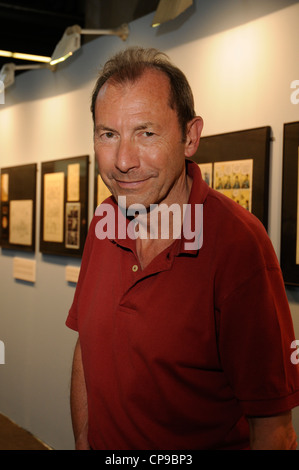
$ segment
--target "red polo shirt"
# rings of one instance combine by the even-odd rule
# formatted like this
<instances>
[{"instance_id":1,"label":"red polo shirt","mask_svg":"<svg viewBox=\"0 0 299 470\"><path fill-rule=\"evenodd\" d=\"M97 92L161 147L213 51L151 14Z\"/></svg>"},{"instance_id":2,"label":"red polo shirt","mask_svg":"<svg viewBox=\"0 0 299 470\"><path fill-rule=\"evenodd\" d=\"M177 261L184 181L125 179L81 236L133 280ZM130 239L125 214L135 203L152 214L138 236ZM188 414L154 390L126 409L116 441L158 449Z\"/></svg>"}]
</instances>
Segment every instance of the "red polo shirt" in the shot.
<instances>
[{"instance_id":1,"label":"red polo shirt","mask_svg":"<svg viewBox=\"0 0 299 470\"><path fill-rule=\"evenodd\" d=\"M278 414L299 405L299 380L298 367L291 362L291 343L294 339L292 323L279 264L270 241L262 225L255 217L221 194L209 188L203 180L196 164L188 162L187 170L193 181L189 204L203 204L203 246L198 250L186 251L183 237L177 240L153 260L143 271L140 267L136 253L134 240L118 238L99 240L94 233L99 217L93 217L85 247L80 275L73 303L66 324L79 332L88 397L89 419L89 441L93 449L246 449L249 445L246 415L263 416ZM117 208L111 198L108 203Z\"/></svg>"}]
</instances>

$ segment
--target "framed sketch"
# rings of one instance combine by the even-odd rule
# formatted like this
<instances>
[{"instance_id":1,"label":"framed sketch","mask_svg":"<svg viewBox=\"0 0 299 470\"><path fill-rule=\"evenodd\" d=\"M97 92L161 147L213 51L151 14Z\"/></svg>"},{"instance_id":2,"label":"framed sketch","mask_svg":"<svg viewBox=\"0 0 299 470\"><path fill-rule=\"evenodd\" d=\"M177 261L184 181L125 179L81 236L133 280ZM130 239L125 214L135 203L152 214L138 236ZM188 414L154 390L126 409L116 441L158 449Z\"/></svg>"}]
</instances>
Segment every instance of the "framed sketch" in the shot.
<instances>
[{"instance_id":1,"label":"framed sketch","mask_svg":"<svg viewBox=\"0 0 299 470\"><path fill-rule=\"evenodd\" d=\"M43 162L41 166L41 214L40 237L40 252L47 254L64 255L78 257L82 255L88 227L88 190L89 156L81 156L53 161Z\"/></svg>"},{"instance_id":2,"label":"framed sketch","mask_svg":"<svg viewBox=\"0 0 299 470\"><path fill-rule=\"evenodd\" d=\"M283 162L282 200L281 240L281 266L285 283L289 285L299 285L299 122L292 122L284 125Z\"/></svg>"},{"instance_id":3,"label":"framed sketch","mask_svg":"<svg viewBox=\"0 0 299 470\"><path fill-rule=\"evenodd\" d=\"M221 192L238 203L258 217L267 230L268 221L269 166L271 134L271 127L264 127L216 135L201 138L197 153L193 156L193 160L198 163L201 169L203 178L212 188Z\"/></svg>"},{"instance_id":4,"label":"framed sketch","mask_svg":"<svg viewBox=\"0 0 299 470\"><path fill-rule=\"evenodd\" d=\"M37 164L23 165L1 169L0 190L1 219L0 230L0 241L3 248L25 251L35 251L36 207L36 186Z\"/></svg>"}]
</instances>

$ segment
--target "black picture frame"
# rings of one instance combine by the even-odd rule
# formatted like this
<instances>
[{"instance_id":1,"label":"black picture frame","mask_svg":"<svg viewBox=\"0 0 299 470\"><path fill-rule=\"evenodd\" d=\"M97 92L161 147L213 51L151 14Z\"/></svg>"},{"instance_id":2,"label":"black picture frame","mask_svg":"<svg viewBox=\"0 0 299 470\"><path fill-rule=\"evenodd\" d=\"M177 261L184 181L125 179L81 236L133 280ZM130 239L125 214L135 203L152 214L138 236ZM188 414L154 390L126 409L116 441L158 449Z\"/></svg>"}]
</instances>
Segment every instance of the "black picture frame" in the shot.
<instances>
[{"instance_id":1,"label":"black picture frame","mask_svg":"<svg viewBox=\"0 0 299 470\"><path fill-rule=\"evenodd\" d=\"M88 229L88 195L89 173L89 155L72 157L45 162L41 163L41 192L40 225L40 252L44 254L48 254L75 257L80 257L82 256ZM58 241L49 240L44 238L45 210L45 175L56 174L60 173L64 182L63 187L63 228L62 239ZM73 201L68 195L68 171L70 165L79 164L78 185L78 196ZM73 240L68 238L73 234ZM69 226L70 222L73 225Z\"/></svg>"},{"instance_id":2,"label":"black picture frame","mask_svg":"<svg viewBox=\"0 0 299 470\"><path fill-rule=\"evenodd\" d=\"M2 248L28 252L35 252L36 234L36 192L37 170L37 163L1 168L1 184L3 184L5 178L7 182L7 188L1 188L0 209L1 218L0 229L0 244ZM10 231L12 220L11 207L11 203L19 203L22 201L28 201L30 205L31 222L28 228L27 224L28 220L19 221L19 228L21 232L25 233L28 239L25 244L11 241L14 237ZM6 194L4 199L2 193L5 189ZM31 235L29 231L31 229Z\"/></svg>"},{"instance_id":3,"label":"black picture frame","mask_svg":"<svg viewBox=\"0 0 299 470\"><path fill-rule=\"evenodd\" d=\"M298 203L298 170L299 148L299 121L284 124L283 141L283 163L282 186L282 201L281 224L281 245L280 262L285 284L288 285L299 286L299 264L296 264L297 243Z\"/></svg>"},{"instance_id":4,"label":"black picture frame","mask_svg":"<svg viewBox=\"0 0 299 470\"><path fill-rule=\"evenodd\" d=\"M252 192L252 207L251 211L262 223L267 231L268 225L268 210L269 188L269 170L270 158L271 126L262 127L202 137L197 151L193 157L193 160L198 163L211 163L250 159L253 159Z\"/></svg>"}]
</instances>

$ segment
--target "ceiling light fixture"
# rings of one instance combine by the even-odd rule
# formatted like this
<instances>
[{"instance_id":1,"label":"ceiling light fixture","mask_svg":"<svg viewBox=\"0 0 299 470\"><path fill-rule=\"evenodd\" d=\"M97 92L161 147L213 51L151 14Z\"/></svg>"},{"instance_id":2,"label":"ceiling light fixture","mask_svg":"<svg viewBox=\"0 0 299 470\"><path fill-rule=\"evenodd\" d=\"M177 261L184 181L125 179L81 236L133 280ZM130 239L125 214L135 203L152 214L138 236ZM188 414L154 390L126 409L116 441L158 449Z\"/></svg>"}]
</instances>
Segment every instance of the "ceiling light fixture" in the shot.
<instances>
[{"instance_id":1,"label":"ceiling light fixture","mask_svg":"<svg viewBox=\"0 0 299 470\"><path fill-rule=\"evenodd\" d=\"M78 25L71 26L66 29L63 36L57 45L52 55L50 62L51 65L55 65L65 60L81 47L81 35L115 35L120 37L124 41L126 40L129 34L129 28L127 24L123 24L123 25L117 28L113 29L83 29Z\"/></svg>"},{"instance_id":2,"label":"ceiling light fixture","mask_svg":"<svg viewBox=\"0 0 299 470\"><path fill-rule=\"evenodd\" d=\"M0 50L0 56L23 60L28 60L38 62L48 63L51 61L51 57L36 55L24 53L14 52L2 50Z\"/></svg>"},{"instance_id":3,"label":"ceiling light fixture","mask_svg":"<svg viewBox=\"0 0 299 470\"><path fill-rule=\"evenodd\" d=\"M158 6L153 20L152 27L156 27L163 23L164 23L177 17L193 4L193 0L160 0L159 4Z\"/></svg>"},{"instance_id":4,"label":"ceiling light fixture","mask_svg":"<svg viewBox=\"0 0 299 470\"><path fill-rule=\"evenodd\" d=\"M81 34L96 35L115 35L119 37L124 41L126 40L129 34L129 28L127 24L124 24L119 27L114 29L82 29L78 24L67 28L63 36L57 45L51 57L47 57L43 56L0 50L0 56L23 60L29 60L42 63L43 64L27 65L17 65L13 63L8 63L3 66L0 72L0 82L3 83L5 88L9 87L14 83L16 70L26 70L43 68L47 68L53 71L55 70L55 65L65 60L81 47Z\"/></svg>"},{"instance_id":5,"label":"ceiling light fixture","mask_svg":"<svg viewBox=\"0 0 299 470\"><path fill-rule=\"evenodd\" d=\"M54 70L54 66L53 68L50 64L47 64L17 65L13 63L8 63L3 65L0 72L0 82L2 82L3 83L5 88L7 88L13 84L15 79L15 71L18 70L27 70L36 69L47 68L51 70Z\"/></svg>"}]
</instances>

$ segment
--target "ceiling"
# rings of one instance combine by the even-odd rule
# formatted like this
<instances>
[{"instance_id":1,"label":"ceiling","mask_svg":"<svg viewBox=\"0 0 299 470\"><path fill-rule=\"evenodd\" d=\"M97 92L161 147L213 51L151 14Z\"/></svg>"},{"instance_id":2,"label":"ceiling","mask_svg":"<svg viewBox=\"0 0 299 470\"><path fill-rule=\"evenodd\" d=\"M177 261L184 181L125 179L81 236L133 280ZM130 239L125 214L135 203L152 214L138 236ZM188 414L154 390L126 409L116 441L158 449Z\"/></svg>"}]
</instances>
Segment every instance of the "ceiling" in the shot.
<instances>
[{"instance_id":1,"label":"ceiling","mask_svg":"<svg viewBox=\"0 0 299 470\"><path fill-rule=\"evenodd\" d=\"M83 28L101 29L114 28L139 18L156 10L159 0L42 0L16 0L4 1L0 0L0 49L15 52L20 52L47 56L51 56L65 29L69 26L77 24ZM9 58L0 57L0 70L4 63L11 62ZM92 40L92 36L82 36L82 42ZM25 61L20 61L14 59L13 63L25 65Z\"/></svg>"}]
</instances>

